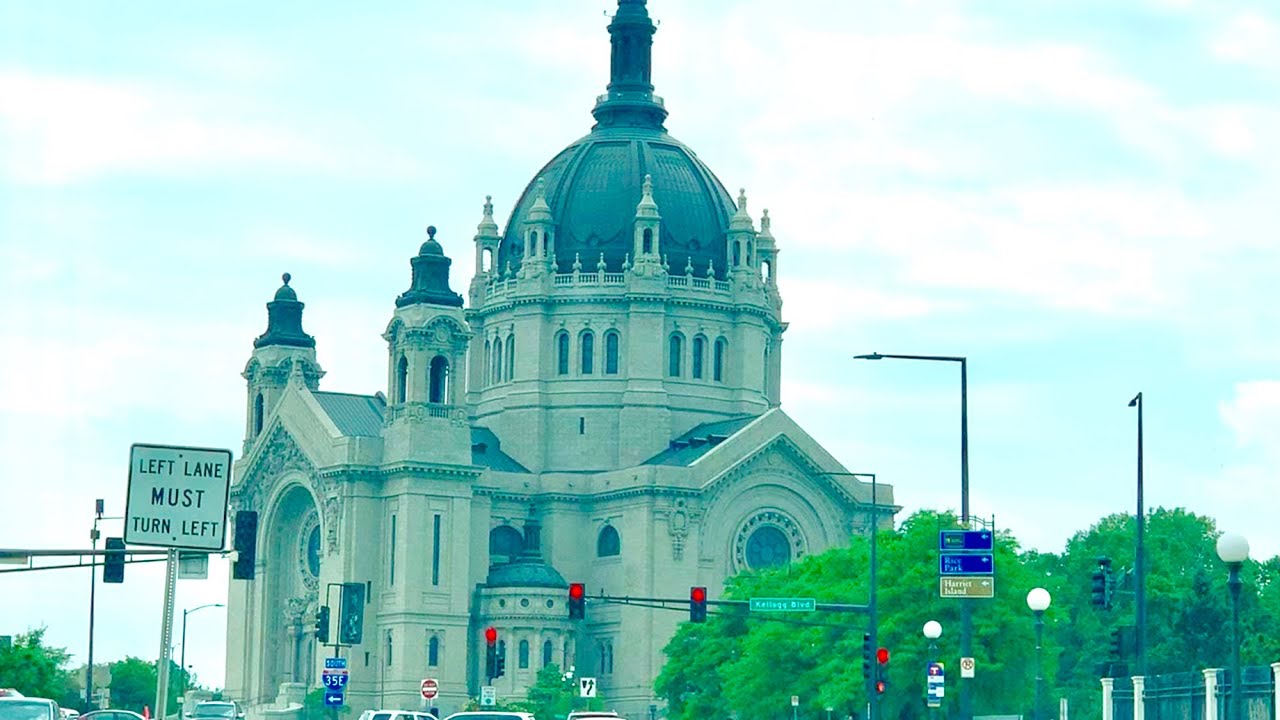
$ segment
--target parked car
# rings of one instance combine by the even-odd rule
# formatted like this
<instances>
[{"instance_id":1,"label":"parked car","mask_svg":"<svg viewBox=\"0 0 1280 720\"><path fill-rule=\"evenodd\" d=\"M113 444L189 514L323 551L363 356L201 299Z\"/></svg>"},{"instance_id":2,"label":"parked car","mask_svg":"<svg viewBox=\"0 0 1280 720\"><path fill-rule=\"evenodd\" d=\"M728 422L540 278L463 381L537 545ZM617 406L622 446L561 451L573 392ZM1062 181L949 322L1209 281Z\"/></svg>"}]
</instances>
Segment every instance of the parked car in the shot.
<instances>
[{"instance_id":1,"label":"parked car","mask_svg":"<svg viewBox=\"0 0 1280 720\"><path fill-rule=\"evenodd\" d=\"M79 720L144 720L143 716L135 712L122 709L104 709L91 711L80 715Z\"/></svg>"},{"instance_id":2,"label":"parked car","mask_svg":"<svg viewBox=\"0 0 1280 720\"><path fill-rule=\"evenodd\" d=\"M585 711L573 711L568 714L567 720L625 720L614 711Z\"/></svg>"},{"instance_id":3,"label":"parked car","mask_svg":"<svg viewBox=\"0 0 1280 720\"><path fill-rule=\"evenodd\" d=\"M185 717L191 720L240 720L245 716L235 701L203 701L195 704L192 709L184 713Z\"/></svg>"},{"instance_id":4,"label":"parked car","mask_svg":"<svg viewBox=\"0 0 1280 720\"><path fill-rule=\"evenodd\" d=\"M395 710L385 709L387 710L370 710L364 711L360 717L360 720L436 720L435 716L426 712L421 711Z\"/></svg>"},{"instance_id":5,"label":"parked car","mask_svg":"<svg viewBox=\"0 0 1280 720\"><path fill-rule=\"evenodd\" d=\"M535 720L534 715L525 712L503 711L466 711L452 714L446 717L445 720Z\"/></svg>"},{"instance_id":6,"label":"parked car","mask_svg":"<svg viewBox=\"0 0 1280 720\"><path fill-rule=\"evenodd\" d=\"M0 720L61 720L60 706L55 701L47 699L7 696L0 698Z\"/></svg>"}]
</instances>

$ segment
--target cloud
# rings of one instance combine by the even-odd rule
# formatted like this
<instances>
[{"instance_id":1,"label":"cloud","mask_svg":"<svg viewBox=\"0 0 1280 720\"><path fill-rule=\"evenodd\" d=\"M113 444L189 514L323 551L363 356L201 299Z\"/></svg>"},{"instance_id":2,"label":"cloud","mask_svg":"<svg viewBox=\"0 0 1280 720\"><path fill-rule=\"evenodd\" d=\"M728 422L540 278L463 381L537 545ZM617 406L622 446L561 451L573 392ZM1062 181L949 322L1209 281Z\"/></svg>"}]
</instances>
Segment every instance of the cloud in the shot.
<instances>
[{"instance_id":1,"label":"cloud","mask_svg":"<svg viewBox=\"0 0 1280 720\"><path fill-rule=\"evenodd\" d=\"M1219 405L1219 412L1223 421L1234 433L1238 444L1243 447L1259 447L1280 462L1280 380L1254 380L1235 384L1233 398Z\"/></svg>"},{"instance_id":2,"label":"cloud","mask_svg":"<svg viewBox=\"0 0 1280 720\"><path fill-rule=\"evenodd\" d=\"M378 157L359 160L356 152L340 152L295 128L281 127L269 121L252 117L253 112L223 97L128 81L11 70L0 71L0 95L7 99L0 107L0 144L10 148L9 158L0 168L0 172L21 184L59 185L122 173L158 173L172 176L197 175L207 170L230 167L277 168L331 172L376 164L396 164Z\"/></svg>"},{"instance_id":3,"label":"cloud","mask_svg":"<svg viewBox=\"0 0 1280 720\"><path fill-rule=\"evenodd\" d=\"M1210 40L1209 45L1211 53L1221 60L1249 65L1264 69L1280 69L1280 30L1275 22L1258 12L1250 11L1237 14L1220 26Z\"/></svg>"}]
</instances>

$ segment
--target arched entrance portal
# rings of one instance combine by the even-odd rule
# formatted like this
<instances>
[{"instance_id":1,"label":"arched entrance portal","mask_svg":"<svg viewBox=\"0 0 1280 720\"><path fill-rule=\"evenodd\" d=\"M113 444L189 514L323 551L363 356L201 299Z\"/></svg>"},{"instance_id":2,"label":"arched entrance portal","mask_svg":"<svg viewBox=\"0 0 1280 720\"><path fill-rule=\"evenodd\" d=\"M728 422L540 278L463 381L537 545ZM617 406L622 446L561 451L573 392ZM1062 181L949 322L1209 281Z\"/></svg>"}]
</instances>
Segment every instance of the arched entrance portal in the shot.
<instances>
[{"instance_id":1,"label":"arched entrance portal","mask_svg":"<svg viewBox=\"0 0 1280 720\"><path fill-rule=\"evenodd\" d=\"M265 537L267 598L262 619L263 665L261 697L274 699L282 683L295 682L311 685L315 658L314 618L316 614L322 552L320 517L315 499L306 487L295 484L283 492L270 516Z\"/></svg>"}]
</instances>

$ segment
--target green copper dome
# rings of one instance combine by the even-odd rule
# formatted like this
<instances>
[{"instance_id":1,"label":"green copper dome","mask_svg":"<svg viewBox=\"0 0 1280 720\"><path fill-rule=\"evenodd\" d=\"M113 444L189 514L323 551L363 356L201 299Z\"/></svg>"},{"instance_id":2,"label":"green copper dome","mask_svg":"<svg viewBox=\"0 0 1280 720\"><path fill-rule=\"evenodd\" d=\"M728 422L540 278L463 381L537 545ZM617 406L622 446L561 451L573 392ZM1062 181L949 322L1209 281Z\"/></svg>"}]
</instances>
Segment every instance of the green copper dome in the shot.
<instances>
[{"instance_id":1,"label":"green copper dome","mask_svg":"<svg viewBox=\"0 0 1280 720\"><path fill-rule=\"evenodd\" d=\"M612 48L611 79L606 94L599 97L593 113L597 122L590 133L564 149L542 168L524 190L509 218L498 254L498 271L517 270L523 255L523 228L535 199L538 180L545 180L546 198L553 219L552 240L558 272L571 272L577 255L584 271L594 272L602 252L609 272L619 272L627 255L632 252L634 221L646 173L652 176L653 194L661 219L660 246L672 273L681 275L690 261L697 276L705 276L708 265L713 263L716 275L723 278L726 267L725 229L736 208L729 193L705 164L686 146L666 133L663 123L667 114L650 81L652 35L655 29L642 0L621 0L609 28Z\"/></svg>"}]
</instances>

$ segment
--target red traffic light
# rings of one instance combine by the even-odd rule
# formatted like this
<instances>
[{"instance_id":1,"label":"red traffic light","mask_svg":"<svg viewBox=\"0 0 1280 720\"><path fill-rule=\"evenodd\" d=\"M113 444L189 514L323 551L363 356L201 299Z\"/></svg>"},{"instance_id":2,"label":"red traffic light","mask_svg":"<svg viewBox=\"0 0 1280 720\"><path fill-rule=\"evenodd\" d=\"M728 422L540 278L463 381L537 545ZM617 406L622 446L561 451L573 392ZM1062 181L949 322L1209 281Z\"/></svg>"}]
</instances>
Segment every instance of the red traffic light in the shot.
<instances>
[{"instance_id":1,"label":"red traffic light","mask_svg":"<svg viewBox=\"0 0 1280 720\"><path fill-rule=\"evenodd\" d=\"M882 680L875 682L875 690L877 694L884 694L887 688L887 683Z\"/></svg>"},{"instance_id":2,"label":"red traffic light","mask_svg":"<svg viewBox=\"0 0 1280 720\"><path fill-rule=\"evenodd\" d=\"M705 602L707 598L706 593L706 587L696 586L690 589L690 600L696 603L701 603Z\"/></svg>"},{"instance_id":3,"label":"red traffic light","mask_svg":"<svg viewBox=\"0 0 1280 720\"><path fill-rule=\"evenodd\" d=\"M583 583L571 583L569 589L569 595L570 599L575 601L583 599L585 594L585 588Z\"/></svg>"},{"instance_id":4,"label":"red traffic light","mask_svg":"<svg viewBox=\"0 0 1280 720\"><path fill-rule=\"evenodd\" d=\"M886 665L889 661L890 657L890 653L888 649L883 647L877 649L876 654L876 659L879 664Z\"/></svg>"},{"instance_id":5,"label":"red traffic light","mask_svg":"<svg viewBox=\"0 0 1280 720\"><path fill-rule=\"evenodd\" d=\"M488 627L485 631L485 638L486 642L490 647L496 644L498 633L494 627Z\"/></svg>"}]
</instances>

